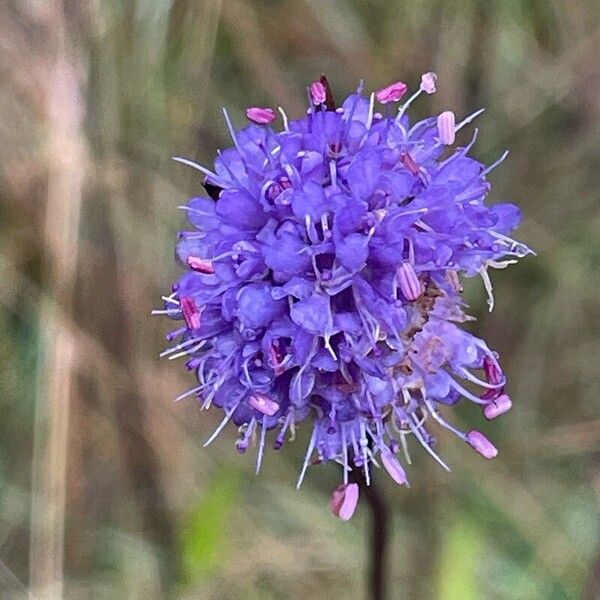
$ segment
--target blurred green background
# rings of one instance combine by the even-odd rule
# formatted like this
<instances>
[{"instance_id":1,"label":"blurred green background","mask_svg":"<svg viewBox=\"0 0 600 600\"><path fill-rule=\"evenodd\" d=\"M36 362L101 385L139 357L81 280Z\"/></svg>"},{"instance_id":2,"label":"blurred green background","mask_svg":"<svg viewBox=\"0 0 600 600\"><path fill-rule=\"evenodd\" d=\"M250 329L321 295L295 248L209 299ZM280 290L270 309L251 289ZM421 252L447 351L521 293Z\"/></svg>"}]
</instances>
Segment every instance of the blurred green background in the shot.
<instances>
[{"instance_id":1,"label":"blurred green background","mask_svg":"<svg viewBox=\"0 0 600 600\"><path fill-rule=\"evenodd\" d=\"M200 414L194 401L171 402L192 381L181 365L157 358L170 324L148 316L179 271L172 258L176 233L185 220L176 207L201 190L199 174L170 160L175 153L209 164L216 150L229 144L219 107L226 105L239 125L246 105L284 106L292 117L304 111L305 86L324 71L339 97L352 91L361 77L371 90L401 79L416 87L422 71L438 72L438 94L419 100L413 111L419 116L452 108L459 116L486 106L474 155L489 163L508 147L510 158L492 176L492 200L518 201L526 218L517 236L539 252L507 270L495 272L496 310L488 315L480 280L466 286L475 330L501 353L516 408L502 419L482 426L502 450L499 459L489 464L457 441L441 434L441 448L455 470L448 476L421 452L410 470L411 489L399 489L377 472L376 479L394 511L388 597L415 600L551 600L600 598L600 415L598 411L600 387L600 4L595 0L351 0L79 0L3 0L0 7L0 597L74 599L338 599L364 598L368 514L363 503L349 524L331 517L327 503L340 473L332 465L312 468L300 492L293 488L307 436L306 427L284 453L269 453L259 478L253 475L253 456L240 456L232 449L235 433L231 428L207 451L201 445L221 417L215 412ZM458 412L463 424L480 422L480 411L466 405Z\"/></svg>"}]
</instances>

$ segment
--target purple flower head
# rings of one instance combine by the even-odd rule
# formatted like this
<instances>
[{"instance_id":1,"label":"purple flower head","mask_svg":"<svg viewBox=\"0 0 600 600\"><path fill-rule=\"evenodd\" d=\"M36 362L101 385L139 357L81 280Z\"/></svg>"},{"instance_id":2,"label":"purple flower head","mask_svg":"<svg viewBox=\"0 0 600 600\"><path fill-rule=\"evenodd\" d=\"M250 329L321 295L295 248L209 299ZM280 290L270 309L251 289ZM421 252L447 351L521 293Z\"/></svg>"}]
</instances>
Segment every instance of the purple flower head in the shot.
<instances>
[{"instance_id":1,"label":"purple flower head","mask_svg":"<svg viewBox=\"0 0 600 600\"><path fill-rule=\"evenodd\" d=\"M231 420L238 428L237 451L244 452L256 444L258 473L268 444L280 450L302 423L311 431L297 487L313 462L334 461L342 466L340 486L332 493L331 510L342 519L351 518L358 500L358 485L352 481L354 469L362 470L368 484L374 467L381 466L398 485L408 485L409 446L418 444L446 469L435 445L434 428L446 428L487 459L498 454L493 444L479 431L462 432L448 420L449 408L461 400L480 405L487 420L507 412L513 403L505 392L506 379L496 356L481 339L462 329L461 324L470 319L464 312L461 277L481 276L492 308L491 268L503 268L531 251L508 235L521 221L518 207L505 203L488 205L489 173L502 159L488 167L469 156L476 134L466 146L454 147L455 135L482 111L457 121L451 111L413 123L406 111L419 94L435 92L436 75L426 72L417 90L393 113L389 103L384 116L375 111L375 102L398 102L408 89L400 82L365 98L362 86L337 106L326 77L310 85L309 108L305 116L291 121L282 110L283 130L271 128L276 114L270 109L249 108L250 125L237 131L224 112L234 146L219 153L213 171L184 159L176 159L201 171L208 196L192 198L186 207L191 229L180 233L176 256L186 269L164 300L164 310L155 311L182 322L168 337L175 344L162 354L171 358L184 357L199 383L178 398L195 396L205 410L213 405L223 411L222 421L205 445L210 444Z\"/></svg>"}]
</instances>

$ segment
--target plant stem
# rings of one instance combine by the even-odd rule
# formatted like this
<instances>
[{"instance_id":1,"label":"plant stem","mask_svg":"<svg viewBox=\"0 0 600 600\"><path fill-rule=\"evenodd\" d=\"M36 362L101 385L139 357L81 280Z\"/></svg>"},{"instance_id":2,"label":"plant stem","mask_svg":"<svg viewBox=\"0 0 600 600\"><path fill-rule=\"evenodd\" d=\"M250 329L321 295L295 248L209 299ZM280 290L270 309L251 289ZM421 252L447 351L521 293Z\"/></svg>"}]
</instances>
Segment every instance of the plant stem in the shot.
<instances>
[{"instance_id":1,"label":"plant stem","mask_svg":"<svg viewBox=\"0 0 600 600\"><path fill-rule=\"evenodd\" d=\"M390 534L390 518L389 509L384 497L372 479L368 486L365 480L363 471L354 469L354 476L361 489L361 493L365 497L369 507L371 532L370 539L369 571L367 597L373 600L384 600L386 596L387 578L387 553Z\"/></svg>"}]
</instances>

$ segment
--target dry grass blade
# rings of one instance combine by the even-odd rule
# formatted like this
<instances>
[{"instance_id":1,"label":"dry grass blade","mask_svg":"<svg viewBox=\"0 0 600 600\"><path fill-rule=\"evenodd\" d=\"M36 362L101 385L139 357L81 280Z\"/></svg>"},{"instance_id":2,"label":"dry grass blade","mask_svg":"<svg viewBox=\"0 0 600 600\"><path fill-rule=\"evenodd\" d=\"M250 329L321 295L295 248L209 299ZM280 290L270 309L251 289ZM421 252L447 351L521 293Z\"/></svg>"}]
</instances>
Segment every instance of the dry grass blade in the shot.
<instances>
[{"instance_id":1,"label":"dry grass blade","mask_svg":"<svg viewBox=\"0 0 600 600\"><path fill-rule=\"evenodd\" d=\"M44 238L47 255L47 284L52 301L42 303L39 318L42 341L34 432L30 564L30 586L38 598L63 598L63 558L66 474L69 410L76 354L75 339L56 316L56 304L68 311L72 301L78 252L79 219L87 160L86 145L82 130L84 108L82 80L73 49L69 45L67 33L69 28L63 6L58 1L44 13L50 48L47 74L41 81L47 125L46 151L49 169Z\"/></svg>"}]
</instances>

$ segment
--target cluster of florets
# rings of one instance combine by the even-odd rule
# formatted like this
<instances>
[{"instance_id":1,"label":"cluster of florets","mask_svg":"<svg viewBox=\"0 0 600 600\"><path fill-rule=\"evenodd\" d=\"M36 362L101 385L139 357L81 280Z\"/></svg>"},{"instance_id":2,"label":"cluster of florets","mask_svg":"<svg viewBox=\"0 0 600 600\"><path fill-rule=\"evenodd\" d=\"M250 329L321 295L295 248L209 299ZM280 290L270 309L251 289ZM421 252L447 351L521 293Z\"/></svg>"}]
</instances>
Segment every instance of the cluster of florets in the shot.
<instances>
[{"instance_id":1,"label":"cluster of florets","mask_svg":"<svg viewBox=\"0 0 600 600\"><path fill-rule=\"evenodd\" d=\"M497 355L480 339L460 328L468 318L463 311L460 276L481 275L492 301L488 269L503 267L530 250L507 236L520 222L519 208L511 204L485 205L490 168L467 156L478 132L466 146L453 149L456 133L478 115L480 111L457 123L451 111L412 124L405 110L418 95L435 93L436 76L427 72L412 97L392 111L408 90L401 81L364 98L362 85L337 108L325 77L310 85L308 114L299 120L289 120L281 108L282 130L272 128L277 113L267 107L247 109L250 125L236 132L224 110L234 147L217 153L214 172L184 159L177 159L202 171L207 196L192 198L184 208L194 230L181 232L176 256L187 269L166 298L163 312L184 323L167 338L181 340L163 354L171 358L187 356L187 367L195 373L199 384L179 397L196 396L204 409L216 404L225 414L207 446L230 420L240 429L236 449L244 453L252 443L257 446L257 473L267 441L277 450L294 437L296 425L304 421L312 430L297 486L311 463L333 460L342 466L342 482L332 495L331 508L343 520L352 516L358 497L355 469L368 484L372 466L383 466L397 484L408 485L402 462L410 462L407 438L412 437L443 466L427 419L450 430L486 458L496 457L497 449L480 431L460 431L442 416L439 410L465 399L481 406L485 417L491 420L512 407ZM382 113L375 110L375 101L383 105Z\"/></svg>"}]
</instances>

